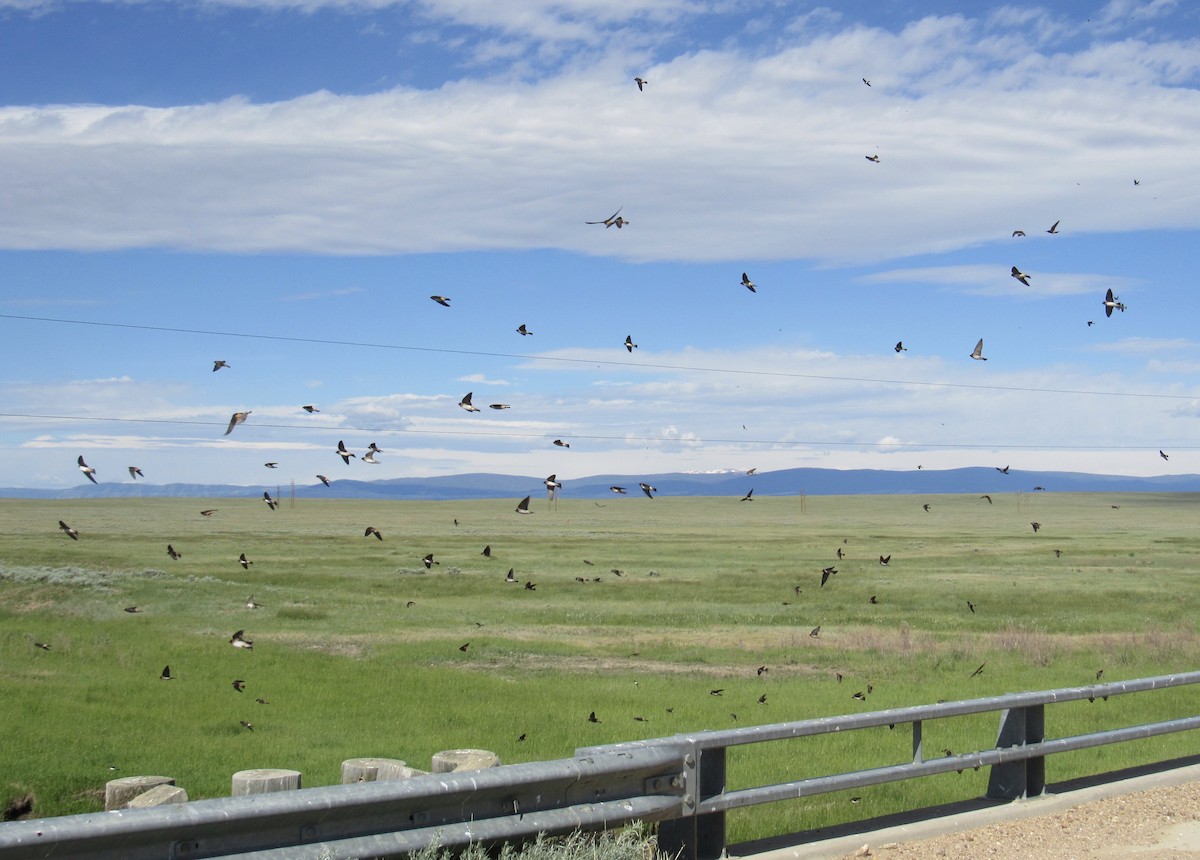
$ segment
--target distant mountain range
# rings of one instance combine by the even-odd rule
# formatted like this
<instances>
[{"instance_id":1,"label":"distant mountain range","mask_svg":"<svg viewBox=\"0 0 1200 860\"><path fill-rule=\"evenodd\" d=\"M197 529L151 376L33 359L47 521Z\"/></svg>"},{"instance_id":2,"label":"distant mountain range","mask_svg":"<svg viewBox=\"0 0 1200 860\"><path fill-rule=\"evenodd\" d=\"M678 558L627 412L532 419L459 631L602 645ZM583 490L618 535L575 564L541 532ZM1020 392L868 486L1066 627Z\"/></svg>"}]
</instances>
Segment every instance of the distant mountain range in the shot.
<instances>
[{"instance_id":1,"label":"distant mountain range","mask_svg":"<svg viewBox=\"0 0 1200 860\"><path fill-rule=\"evenodd\" d=\"M653 485L661 496L742 496L752 488L756 496L907 494L998 493L1022 491L1085 492L1200 492L1200 474L1141 477L1064 472L1010 471L1007 475L994 468L972 467L959 469L902 471L799 468L748 475L742 472L694 473L669 473L646 475L600 475L577 478L562 476L561 498L593 499L612 496L611 486L623 486L632 495L640 494L639 481ZM319 482L295 486L297 498L450 500L515 497L544 492L543 478L481 473L424 478L404 478L370 481L335 479L328 488ZM212 498L257 496L264 490L284 496L291 495L291 483L264 482L258 485L159 484L132 482L85 484L65 489L0 488L0 497L48 499L85 498L144 498L151 497Z\"/></svg>"}]
</instances>

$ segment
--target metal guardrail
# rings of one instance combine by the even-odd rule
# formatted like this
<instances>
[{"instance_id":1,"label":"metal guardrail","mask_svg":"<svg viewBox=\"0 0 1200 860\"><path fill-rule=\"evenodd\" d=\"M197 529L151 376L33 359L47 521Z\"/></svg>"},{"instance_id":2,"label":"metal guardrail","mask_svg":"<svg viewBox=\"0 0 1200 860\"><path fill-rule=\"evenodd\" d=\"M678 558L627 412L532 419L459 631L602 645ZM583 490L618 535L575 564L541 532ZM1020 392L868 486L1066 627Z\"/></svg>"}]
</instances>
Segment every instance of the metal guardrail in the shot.
<instances>
[{"instance_id":1,"label":"metal guardrail","mask_svg":"<svg viewBox=\"0 0 1200 860\"><path fill-rule=\"evenodd\" d=\"M232 860L317 860L322 857L365 858L404 856L435 842L445 847L533 838L538 834L614 828L634 821L659 822L659 848L688 860L719 858L725 846L725 813L731 809L970 768L991 767L987 797L1010 800L1044 791L1046 755L1200 728L1200 715L1055 739L1044 738L1044 706L1200 684L1200 671L1182 674L717 731L578 749L574 758L391 781L307 789L252 796L0 824L0 860L54 857L69 860L158 860L162 858L226 858ZM725 790L726 753L736 746L903 724L912 726L912 762L740 790ZM996 748L926 760L922 748L924 722L990 712L1002 713Z\"/></svg>"}]
</instances>

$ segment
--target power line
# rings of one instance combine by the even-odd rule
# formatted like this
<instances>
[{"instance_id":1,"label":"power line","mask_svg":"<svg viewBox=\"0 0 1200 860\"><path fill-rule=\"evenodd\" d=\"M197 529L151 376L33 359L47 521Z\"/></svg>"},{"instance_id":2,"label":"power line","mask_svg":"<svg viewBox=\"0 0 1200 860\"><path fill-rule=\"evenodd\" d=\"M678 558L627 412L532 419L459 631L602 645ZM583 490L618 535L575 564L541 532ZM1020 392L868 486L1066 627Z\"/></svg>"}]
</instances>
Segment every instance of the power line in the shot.
<instances>
[{"instance_id":1,"label":"power line","mask_svg":"<svg viewBox=\"0 0 1200 860\"><path fill-rule=\"evenodd\" d=\"M627 369L644 369L803 379L849 383L965 389L969 390L1146 398L1173 400L1194 400L1195 395L1117 391L1048 388L1025 386L1011 386L812 374L783 371L728 368L534 355L419 346L213 330L5 314L0 314L0 319L145 331L176 334L198 335L359 348L417 352L581 365L602 365Z\"/></svg>"},{"instance_id":2,"label":"power line","mask_svg":"<svg viewBox=\"0 0 1200 860\"><path fill-rule=\"evenodd\" d=\"M929 449L998 450L1155 451L1155 446L1098 444L1090 445L984 443L948 443L799 440L711 438L692 437L675 439L658 436L632 436L625 434L587 434L571 433L571 439L575 440L693 444L715 444L764 445L776 447L851 447ZM345 435L352 434L382 435L387 434L405 434L409 435L495 437L527 439L545 439L558 434L547 432L523 432L499 430L484 431L439 429L423 430L384 428L352 428L255 422L250 428L297 430ZM105 423L159 424L213 428L225 427L228 423L193 420L134 418L13 413L0 413L0 418L52 421L87 421ZM1172 450L1197 450L1200 445L1172 445Z\"/></svg>"}]
</instances>

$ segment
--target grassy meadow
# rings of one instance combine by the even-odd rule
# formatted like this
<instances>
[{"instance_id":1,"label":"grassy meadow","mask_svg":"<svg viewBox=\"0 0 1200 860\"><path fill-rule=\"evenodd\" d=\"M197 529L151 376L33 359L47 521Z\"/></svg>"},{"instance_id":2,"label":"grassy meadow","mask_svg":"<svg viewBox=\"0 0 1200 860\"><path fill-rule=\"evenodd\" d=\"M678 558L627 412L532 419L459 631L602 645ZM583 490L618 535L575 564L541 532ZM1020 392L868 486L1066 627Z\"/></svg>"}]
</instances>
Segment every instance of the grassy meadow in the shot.
<instances>
[{"instance_id":1,"label":"grassy meadow","mask_svg":"<svg viewBox=\"0 0 1200 860\"><path fill-rule=\"evenodd\" d=\"M0 721L6 733L1 802L32 791L38 817L101 809L104 783L117 775L172 775L193 799L228 795L232 772L253 767L295 767L308 787L336 783L343 758L392 756L424 770L438 750L472 746L496 751L505 763L566 757L579 746L1087 683L1183 671L1200 667L1200 606L1195 559L1200 548L1200 495L1037 494L904 496L713 498L625 497L535 503L532 517L514 514L515 500L431 502L284 501L276 512L257 499L0 500ZM730 840L738 841L983 794L988 773L969 771L856 791L860 803L835 795L738 811L730 817ZM731 787L763 784L910 759L911 734L901 727L734 749L728 758ZM1047 735L1055 736L1198 713L1200 690L1183 689L1048 708ZM1049 781L1195 752L1194 733L1054 757L1046 763ZM925 725L926 756L994 745L996 716ZM234 649L228 639L241 628L254 650ZM76 542L57 528L60 518L80 532ZM382 531L383 541L362 534L368 524ZM820 587L822 567L839 571ZM510 567L521 584L504 583Z\"/></svg>"}]
</instances>

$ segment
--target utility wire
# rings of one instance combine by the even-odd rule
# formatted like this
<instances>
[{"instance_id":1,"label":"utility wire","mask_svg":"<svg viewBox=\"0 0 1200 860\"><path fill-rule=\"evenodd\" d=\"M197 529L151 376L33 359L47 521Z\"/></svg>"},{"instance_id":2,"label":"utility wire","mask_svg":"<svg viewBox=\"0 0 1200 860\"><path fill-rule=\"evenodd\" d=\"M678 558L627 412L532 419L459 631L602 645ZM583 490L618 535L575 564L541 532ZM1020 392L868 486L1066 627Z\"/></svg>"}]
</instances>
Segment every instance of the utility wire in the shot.
<instances>
[{"instance_id":1,"label":"utility wire","mask_svg":"<svg viewBox=\"0 0 1200 860\"><path fill-rule=\"evenodd\" d=\"M333 346L418 352L582 365L602 365L627 369L645 369L804 379L850 383L966 389L970 390L1148 398L1172 400L1194 400L1195 395L1117 391L1066 389L960 383L812 374L782 371L742 369L609 360L480 351L277 335L160 326L5 314L0 314L0 319L169 333L237 338Z\"/></svg>"}]
</instances>

